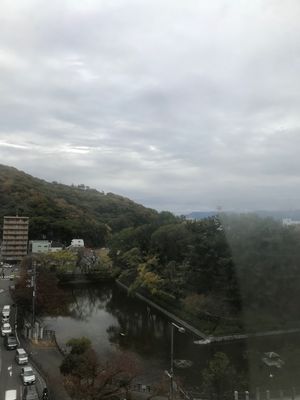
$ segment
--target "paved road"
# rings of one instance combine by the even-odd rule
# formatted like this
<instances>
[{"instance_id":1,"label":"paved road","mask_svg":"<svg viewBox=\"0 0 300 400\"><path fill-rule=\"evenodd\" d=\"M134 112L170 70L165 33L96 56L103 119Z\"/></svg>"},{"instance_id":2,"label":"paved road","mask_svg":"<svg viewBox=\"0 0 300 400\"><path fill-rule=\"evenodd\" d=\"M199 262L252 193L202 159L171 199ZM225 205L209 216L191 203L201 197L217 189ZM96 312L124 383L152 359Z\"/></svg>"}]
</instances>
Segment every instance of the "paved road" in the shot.
<instances>
[{"instance_id":1,"label":"paved road","mask_svg":"<svg viewBox=\"0 0 300 400\"><path fill-rule=\"evenodd\" d=\"M5 349L2 336L0 339L0 400L5 399L5 391L11 389L17 390L19 400L23 399L22 398L23 388L22 382L20 376L21 370L21 366L17 365L14 359L15 355L15 351L13 350L9 351ZM7 279L0 278L0 312L2 311L3 305L8 304L12 304L12 300L9 291L9 287L13 282ZM36 373L38 391L45 385L41 377ZM10 323L12 327L14 326L15 316L15 310L13 306L11 309Z\"/></svg>"},{"instance_id":2,"label":"paved road","mask_svg":"<svg viewBox=\"0 0 300 400\"><path fill-rule=\"evenodd\" d=\"M15 351L7 351L3 344L3 339L1 336L0 343L0 399L5 399L5 391L9 389L17 389L19 395L22 388L22 384L19 375L18 367L14 360ZM12 304L9 292L9 286L12 282L10 280L6 280L0 279L0 310L2 311L3 305L8 304ZM14 317L12 314L11 321L11 325L13 322L12 318Z\"/></svg>"}]
</instances>

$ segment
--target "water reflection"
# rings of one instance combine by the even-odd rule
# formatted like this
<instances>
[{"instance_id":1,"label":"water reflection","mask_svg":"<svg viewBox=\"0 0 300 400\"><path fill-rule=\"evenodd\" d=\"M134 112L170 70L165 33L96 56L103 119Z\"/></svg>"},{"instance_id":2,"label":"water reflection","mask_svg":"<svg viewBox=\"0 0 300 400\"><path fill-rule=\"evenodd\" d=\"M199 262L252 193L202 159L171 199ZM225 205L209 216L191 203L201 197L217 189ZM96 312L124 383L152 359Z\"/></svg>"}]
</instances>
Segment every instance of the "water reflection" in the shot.
<instances>
[{"instance_id":1,"label":"water reflection","mask_svg":"<svg viewBox=\"0 0 300 400\"><path fill-rule=\"evenodd\" d=\"M107 357L118 349L123 349L135 353L144 366L145 372L141 378L141 382L150 383L156 381L163 375L163 371L170 368L170 325L165 316L150 308L144 303L134 298L129 298L127 294L114 285L103 285L99 286L78 286L64 288L71 293L72 301L69 305L70 315L61 317L49 317L45 319L48 326L56 330L58 341L63 344L72 337L86 336L90 338L97 353L101 356ZM270 337L253 339L247 343L243 341L230 343L216 343L206 346L198 346L193 343L196 338L188 333L174 335L174 359L183 359L192 361L192 367L187 369L175 369L176 375L180 376L182 382L188 387L198 390L202 389L204 383L203 372L209 377L210 363L218 358L218 354L222 352L221 360L228 359L229 364L224 370L224 375L222 379L230 383L228 390L250 390L255 391L258 386L262 390L289 390L293 387L297 388L299 366L300 362L299 335L291 335L279 337ZM270 351L277 352L285 363L281 368L269 367L262 362L265 353Z\"/></svg>"},{"instance_id":2,"label":"water reflection","mask_svg":"<svg viewBox=\"0 0 300 400\"><path fill-rule=\"evenodd\" d=\"M113 344L117 344L124 349L129 349L136 352L141 355L148 358L155 357L159 354L161 359L165 359L167 355L167 351L168 335L167 331L168 325L163 317L157 314L144 304L137 300L129 297L117 288L113 286L111 295L106 305L106 311L115 317L118 321L118 325L112 325L108 330L108 339Z\"/></svg>"},{"instance_id":3,"label":"water reflection","mask_svg":"<svg viewBox=\"0 0 300 400\"><path fill-rule=\"evenodd\" d=\"M83 321L87 321L99 310L104 310L108 301L111 296L111 292L108 287L104 287L100 290L97 290L94 286L88 287L89 286L79 287L78 286L75 288L69 288L71 295L72 301L69 306L69 310L71 318L77 319Z\"/></svg>"}]
</instances>

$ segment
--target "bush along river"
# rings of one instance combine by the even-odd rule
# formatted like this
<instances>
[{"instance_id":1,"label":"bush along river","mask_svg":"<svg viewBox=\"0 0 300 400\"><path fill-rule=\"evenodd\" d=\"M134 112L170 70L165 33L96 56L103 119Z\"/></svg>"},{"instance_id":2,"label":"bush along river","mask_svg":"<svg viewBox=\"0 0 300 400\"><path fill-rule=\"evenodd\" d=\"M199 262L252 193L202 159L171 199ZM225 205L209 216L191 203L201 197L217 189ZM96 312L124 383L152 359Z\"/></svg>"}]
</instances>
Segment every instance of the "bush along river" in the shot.
<instances>
[{"instance_id":1,"label":"bush along river","mask_svg":"<svg viewBox=\"0 0 300 400\"><path fill-rule=\"evenodd\" d=\"M161 380L165 375L164 371L170 370L170 321L166 316L135 297L131 297L124 291L112 283L108 284L63 286L70 295L69 311L68 315L55 317L49 316L44 318L44 322L48 329L54 329L58 343L63 349L70 338L86 336L90 339L95 350L101 359L108 359L111 354L120 350L134 353L143 366L143 373L135 380L141 384L152 385ZM198 345L194 342L200 338L193 336L190 332L181 333L174 329L174 344L175 374L185 388L197 392L217 390L220 384L224 391L243 390L271 390L297 391L298 375L300 364L300 335L296 334L268 337L264 337L226 343L212 343L208 345Z\"/></svg>"}]
</instances>

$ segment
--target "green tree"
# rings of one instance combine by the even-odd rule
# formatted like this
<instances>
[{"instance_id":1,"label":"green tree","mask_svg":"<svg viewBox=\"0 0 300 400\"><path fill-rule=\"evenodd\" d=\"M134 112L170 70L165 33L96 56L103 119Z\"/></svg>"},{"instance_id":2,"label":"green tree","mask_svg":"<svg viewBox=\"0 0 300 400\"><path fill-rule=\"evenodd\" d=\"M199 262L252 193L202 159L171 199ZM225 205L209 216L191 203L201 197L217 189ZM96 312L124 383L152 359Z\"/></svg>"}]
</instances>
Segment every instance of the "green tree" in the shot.
<instances>
[{"instance_id":1,"label":"green tree","mask_svg":"<svg viewBox=\"0 0 300 400\"><path fill-rule=\"evenodd\" d=\"M190 238L190 235L185 222L181 223L177 223L168 225L164 225L158 228L153 234L151 238L151 244L152 252L159 255L159 257L162 263L172 260L179 262L183 261L187 250Z\"/></svg>"},{"instance_id":2,"label":"green tree","mask_svg":"<svg viewBox=\"0 0 300 400\"><path fill-rule=\"evenodd\" d=\"M55 267L56 271L60 273L71 271L72 271L76 268L77 260L77 255L76 253L69 250L62 250L57 252L42 254L39 259L43 264L44 265L48 267L50 266Z\"/></svg>"},{"instance_id":3,"label":"green tree","mask_svg":"<svg viewBox=\"0 0 300 400\"><path fill-rule=\"evenodd\" d=\"M226 354L221 352L217 352L209 362L208 367L202 372L203 386L204 391L208 394L210 399L231 399L233 395L233 392L236 387L237 375L235 370Z\"/></svg>"},{"instance_id":4,"label":"green tree","mask_svg":"<svg viewBox=\"0 0 300 400\"><path fill-rule=\"evenodd\" d=\"M161 286L163 281L158 274L155 273L151 271L147 268L149 266L147 265L150 261L147 262L142 264L138 267L138 275L134 283L130 288L131 292L138 289L139 288L143 288L153 295L157 294Z\"/></svg>"},{"instance_id":5,"label":"green tree","mask_svg":"<svg viewBox=\"0 0 300 400\"><path fill-rule=\"evenodd\" d=\"M91 342L88 338L84 337L80 337L82 338L73 338L71 339L66 343L67 347L71 347L70 354L74 354L78 355L82 354L86 351L91 348Z\"/></svg>"},{"instance_id":6,"label":"green tree","mask_svg":"<svg viewBox=\"0 0 300 400\"><path fill-rule=\"evenodd\" d=\"M111 357L109 361L103 363L99 362L96 354L92 348L90 342L87 338L82 337L78 339L71 339L67 344L71 349L70 353L66 355L61 365L60 370L64 377L64 385L71 398L75 400L92 400L113 399L120 396L124 397L128 395L129 386L134 377L139 373L139 367L137 361L133 356L127 353L120 353Z\"/></svg>"}]
</instances>

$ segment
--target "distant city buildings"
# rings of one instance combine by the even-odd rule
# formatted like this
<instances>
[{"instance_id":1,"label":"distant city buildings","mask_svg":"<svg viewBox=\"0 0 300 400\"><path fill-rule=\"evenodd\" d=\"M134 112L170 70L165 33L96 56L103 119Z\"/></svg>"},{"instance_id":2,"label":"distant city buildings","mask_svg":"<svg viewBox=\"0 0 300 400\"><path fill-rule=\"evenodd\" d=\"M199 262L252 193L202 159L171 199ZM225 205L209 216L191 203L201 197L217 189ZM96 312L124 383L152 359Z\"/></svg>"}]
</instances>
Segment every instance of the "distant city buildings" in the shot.
<instances>
[{"instance_id":1,"label":"distant city buildings","mask_svg":"<svg viewBox=\"0 0 300 400\"><path fill-rule=\"evenodd\" d=\"M294 220L293 220L290 218L285 218L282 220L282 224L285 226L298 225L300 225L300 221Z\"/></svg>"},{"instance_id":2,"label":"distant city buildings","mask_svg":"<svg viewBox=\"0 0 300 400\"><path fill-rule=\"evenodd\" d=\"M28 249L28 237L29 219L28 217L12 216L5 216L3 224L3 238L1 248L1 256L3 261L10 262L17 262L21 261L23 257L27 255Z\"/></svg>"}]
</instances>

